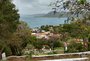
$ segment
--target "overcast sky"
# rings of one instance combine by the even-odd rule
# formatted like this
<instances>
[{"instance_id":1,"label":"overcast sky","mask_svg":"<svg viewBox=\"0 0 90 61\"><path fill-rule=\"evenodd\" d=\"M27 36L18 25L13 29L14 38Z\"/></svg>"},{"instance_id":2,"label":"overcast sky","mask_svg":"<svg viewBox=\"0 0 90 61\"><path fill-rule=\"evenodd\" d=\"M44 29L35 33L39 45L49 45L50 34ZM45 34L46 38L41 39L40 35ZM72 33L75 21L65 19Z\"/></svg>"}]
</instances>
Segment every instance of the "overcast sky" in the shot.
<instances>
[{"instance_id":1,"label":"overcast sky","mask_svg":"<svg viewBox=\"0 0 90 61\"><path fill-rule=\"evenodd\" d=\"M47 6L53 1L56 1L54 0L13 0L13 1L16 6L18 10L19 8L19 13L22 15L23 14L27 15L26 14L28 15L29 13L29 15L34 14L47 13L50 11L51 11L51 7Z\"/></svg>"},{"instance_id":2,"label":"overcast sky","mask_svg":"<svg viewBox=\"0 0 90 61\"><path fill-rule=\"evenodd\" d=\"M52 10L51 9L51 8L52 7L48 6L51 2L57 1L55 0L13 0L13 2L16 6L19 11L19 12L22 16L22 14L28 15L35 14L47 13ZM89 1L90 1L90 0L87 0ZM65 1L66 0L64 0L64 1Z\"/></svg>"}]
</instances>

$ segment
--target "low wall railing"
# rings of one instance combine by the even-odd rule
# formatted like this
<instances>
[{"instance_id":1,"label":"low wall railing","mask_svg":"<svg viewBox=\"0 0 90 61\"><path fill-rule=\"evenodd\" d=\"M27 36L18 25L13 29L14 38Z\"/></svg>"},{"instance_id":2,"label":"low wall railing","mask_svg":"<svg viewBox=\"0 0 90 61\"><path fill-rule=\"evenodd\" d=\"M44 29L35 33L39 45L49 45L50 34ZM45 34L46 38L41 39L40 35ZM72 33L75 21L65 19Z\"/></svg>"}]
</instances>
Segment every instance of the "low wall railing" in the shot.
<instances>
[{"instance_id":1,"label":"low wall railing","mask_svg":"<svg viewBox=\"0 0 90 61\"><path fill-rule=\"evenodd\" d=\"M81 58L90 56L90 51L86 52L82 52L78 53L71 53L59 54L47 55L35 56L34 54L32 57L33 60L47 60L60 59L73 58ZM22 59L23 61L27 59L25 58L28 56L10 56L6 58L8 59L6 60L15 60Z\"/></svg>"}]
</instances>

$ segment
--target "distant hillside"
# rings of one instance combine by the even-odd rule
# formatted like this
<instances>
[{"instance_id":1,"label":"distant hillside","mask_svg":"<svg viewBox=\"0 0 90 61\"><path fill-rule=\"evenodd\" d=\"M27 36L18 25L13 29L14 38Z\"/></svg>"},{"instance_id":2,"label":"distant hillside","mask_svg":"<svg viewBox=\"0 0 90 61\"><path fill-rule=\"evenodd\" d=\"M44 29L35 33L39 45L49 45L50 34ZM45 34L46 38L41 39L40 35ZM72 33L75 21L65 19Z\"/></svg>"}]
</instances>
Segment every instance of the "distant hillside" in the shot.
<instances>
[{"instance_id":1,"label":"distant hillside","mask_svg":"<svg viewBox=\"0 0 90 61\"><path fill-rule=\"evenodd\" d=\"M50 12L46 14L37 14L31 15L29 16L38 17L66 17L72 15L68 12L57 12L55 15L54 12Z\"/></svg>"},{"instance_id":2,"label":"distant hillside","mask_svg":"<svg viewBox=\"0 0 90 61\"><path fill-rule=\"evenodd\" d=\"M47 14L34 14L29 16L38 17L42 17L46 15Z\"/></svg>"},{"instance_id":3,"label":"distant hillside","mask_svg":"<svg viewBox=\"0 0 90 61\"><path fill-rule=\"evenodd\" d=\"M54 14L54 12L49 12L49 13L44 15L44 17L65 17L70 16L70 13L68 12L58 12Z\"/></svg>"}]
</instances>

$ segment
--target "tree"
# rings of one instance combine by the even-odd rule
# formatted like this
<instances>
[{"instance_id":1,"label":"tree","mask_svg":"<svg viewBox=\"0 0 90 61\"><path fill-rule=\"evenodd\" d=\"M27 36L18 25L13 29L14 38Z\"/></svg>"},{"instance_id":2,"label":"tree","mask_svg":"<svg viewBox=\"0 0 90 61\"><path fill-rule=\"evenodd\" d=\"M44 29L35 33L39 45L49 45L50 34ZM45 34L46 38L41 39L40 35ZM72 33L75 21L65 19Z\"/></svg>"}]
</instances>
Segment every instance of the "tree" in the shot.
<instances>
[{"instance_id":1,"label":"tree","mask_svg":"<svg viewBox=\"0 0 90 61\"><path fill-rule=\"evenodd\" d=\"M13 33L11 37L10 37L8 41L9 41L8 44L10 47L13 55L21 55L22 48L23 50L27 45L29 42L31 45L32 41L31 37L32 39L31 35L31 31L25 22L21 21L17 28L16 32Z\"/></svg>"},{"instance_id":2,"label":"tree","mask_svg":"<svg viewBox=\"0 0 90 61\"><path fill-rule=\"evenodd\" d=\"M8 34L9 35L16 30L17 26L19 22L19 17L18 10L16 10L15 6L12 2L11 4L11 0L0 0L0 39L4 39L7 38Z\"/></svg>"},{"instance_id":3,"label":"tree","mask_svg":"<svg viewBox=\"0 0 90 61\"><path fill-rule=\"evenodd\" d=\"M63 9L71 13L71 15L69 17L68 15L69 19L67 20L72 20L74 18L89 18L90 17L89 13L90 15L90 2L87 0L65 0L67 1L63 0L57 0L57 1L49 5L55 6L51 9L55 8L54 9L54 11L56 14L59 9L61 11ZM66 20L65 22L67 22Z\"/></svg>"},{"instance_id":4,"label":"tree","mask_svg":"<svg viewBox=\"0 0 90 61\"><path fill-rule=\"evenodd\" d=\"M72 14L74 16L81 17L79 16L86 17L87 14L90 13L90 3L88 1L84 0L73 0L75 1L67 0L69 1L64 2L64 7L69 10Z\"/></svg>"},{"instance_id":5,"label":"tree","mask_svg":"<svg viewBox=\"0 0 90 61\"><path fill-rule=\"evenodd\" d=\"M68 46L68 50L67 51L68 53L81 52L86 51L86 50L82 44L81 43L77 43L73 41L74 42L71 42Z\"/></svg>"},{"instance_id":6,"label":"tree","mask_svg":"<svg viewBox=\"0 0 90 61\"><path fill-rule=\"evenodd\" d=\"M19 17L20 17L18 13L18 11L15 7L15 5L10 1L12 0L0 0L0 43L4 42L3 43L3 45L1 46L3 46L0 50L0 54L2 51L6 52L4 50L5 46L4 45L8 46L9 48L8 44L9 40L8 41L9 37L14 33L12 32L15 32L19 23Z\"/></svg>"}]
</instances>

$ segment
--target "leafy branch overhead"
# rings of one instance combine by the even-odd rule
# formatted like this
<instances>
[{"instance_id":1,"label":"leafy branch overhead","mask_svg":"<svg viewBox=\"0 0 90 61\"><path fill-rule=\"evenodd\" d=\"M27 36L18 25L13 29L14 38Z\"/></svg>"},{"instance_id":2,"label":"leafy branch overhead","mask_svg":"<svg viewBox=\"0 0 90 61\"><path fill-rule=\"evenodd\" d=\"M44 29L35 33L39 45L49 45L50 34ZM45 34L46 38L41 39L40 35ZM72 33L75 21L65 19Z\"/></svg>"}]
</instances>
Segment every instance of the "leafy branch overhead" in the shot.
<instances>
[{"instance_id":1,"label":"leafy branch overhead","mask_svg":"<svg viewBox=\"0 0 90 61\"><path fill-rule=\"evenodd\" d=\"M87 13L90 13L90 2L86 0L65 0L67 1L63 0L58 0L55 2L50 4L50 6L53 6L53 8L52 8L55 14L57 11L65 10L69 12L71 12L72 16L70 17L86 17L86 14L90 15Z\"/></svg>"}]
</instances>

